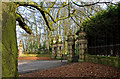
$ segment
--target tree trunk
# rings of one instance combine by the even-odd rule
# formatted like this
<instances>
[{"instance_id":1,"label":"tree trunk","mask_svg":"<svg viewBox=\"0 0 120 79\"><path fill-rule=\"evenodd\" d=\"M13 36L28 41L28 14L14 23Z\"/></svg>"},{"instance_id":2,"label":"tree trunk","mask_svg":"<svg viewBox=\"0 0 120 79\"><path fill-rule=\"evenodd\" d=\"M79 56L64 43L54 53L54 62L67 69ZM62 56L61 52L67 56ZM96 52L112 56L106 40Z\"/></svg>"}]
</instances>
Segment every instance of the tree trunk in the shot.
<instances>
[{"instance_id":1,"label":"tree trunk","mask_svg":"<svg viewBox=\"0 0 120 79\"><path fill-rule=\"evenodd\" d=\"M49 36L50 38L49 33L49 28L47 26L47 42L46 40L47 45L46 43L47 47L47 48L49 52Z\"/></svg>"},{"instance_id":2,"label":"tree trunk","mask_svg":"<svg viewBox=\"0 0 120 79\"><path fill-rule=\"evenodd\" d=\"M5 2L7 3L2 3L2 77L18 77L18 67L17 69L18 65L18 52L17 45L16 30L16 21L15 14L16 16L15 12L16 6L15 7L14 3L10 2L12 3Z\"/></svg>"}]
</instances>

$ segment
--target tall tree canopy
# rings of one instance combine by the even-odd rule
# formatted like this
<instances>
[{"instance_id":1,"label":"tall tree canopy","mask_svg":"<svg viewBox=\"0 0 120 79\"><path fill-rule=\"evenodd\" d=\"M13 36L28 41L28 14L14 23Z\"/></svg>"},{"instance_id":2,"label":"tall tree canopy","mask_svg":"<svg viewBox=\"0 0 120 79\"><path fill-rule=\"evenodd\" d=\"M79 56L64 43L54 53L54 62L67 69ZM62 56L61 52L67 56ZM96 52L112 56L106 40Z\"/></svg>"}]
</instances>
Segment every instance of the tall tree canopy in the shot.
<instances>
[{"instance_id":1,"label":"tall tree canopy","mask_svg":"<svg viewBox=\"0 0 120 79\"><path fill-rule=\"evenodd\" d=\"M109 6L106 10L102 10L98 12L93 16L89 19L84 20L81 25L85 28L85 31L87 35L88 41L88 46L90 49L88 50L92 51L88 53L90 54L104 54L104 55L108 54L110 55L112 49L114 53L113 54L114 56L118 55L119 49L118 45L120 44L120 32L119 28L120 30L119 24L120 26L120 3L117 4L119 5L109 5ZM80 30L80 28L78 32L82 31ZM97 49L97 53L96 51Z\"/></svg>"}]
</instances>

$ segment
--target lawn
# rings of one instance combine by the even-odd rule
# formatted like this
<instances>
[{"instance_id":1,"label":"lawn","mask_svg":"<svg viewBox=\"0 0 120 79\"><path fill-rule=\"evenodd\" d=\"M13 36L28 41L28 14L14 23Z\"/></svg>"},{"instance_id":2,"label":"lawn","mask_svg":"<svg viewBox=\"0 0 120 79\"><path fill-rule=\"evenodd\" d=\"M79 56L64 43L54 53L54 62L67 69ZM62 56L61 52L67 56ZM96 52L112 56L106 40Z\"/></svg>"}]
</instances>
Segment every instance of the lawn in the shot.
<instances>
[{"instance_id":1,"label":"lawn","mask_svg":"<svg viewBox=\"0 0 120 79\"><path fill-rule=\"evenodd\" d=\"M51 57L51 54L23 54L22 56L18 56L21 57Z\"/></svg>"}]
</instances>

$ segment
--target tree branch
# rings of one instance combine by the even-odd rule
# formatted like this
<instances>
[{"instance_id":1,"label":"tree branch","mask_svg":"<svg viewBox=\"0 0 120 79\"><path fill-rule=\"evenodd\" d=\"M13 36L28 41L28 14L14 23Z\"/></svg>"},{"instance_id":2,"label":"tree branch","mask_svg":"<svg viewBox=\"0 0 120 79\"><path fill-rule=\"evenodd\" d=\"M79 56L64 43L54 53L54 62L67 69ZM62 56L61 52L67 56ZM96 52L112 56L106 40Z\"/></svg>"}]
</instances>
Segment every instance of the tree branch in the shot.
<instances>
[{"instance_id":1,"label":"tree branch","mask_svg":"<svg viewBox=\"0 0 120 79\"><path fill-rule=\"evenodd\" d=\"M46 23L46 24L50 30L51 30L51 29L45 15L45 13L49 15L53 21L54 22L55 22L53 17L51 16L49 12L48 12L42 8L41 7L40 5L34 2L27 2L29 3L23 2L17 2L16 4L20 6L30 6L35 8L40 11Z\"/></svg>"},{"instance_id":2,"label":"tree branch","mask_svg":"<svg viewBox=\"0 0 120 79\"><path fill-rule=\"evenodd\" d=\"M74 13L72 13L68 16L67 17L59 18L55 19L56 22L60 20L64 20L73 16L74 16L74 15L76 11L75 9L73 12ZM53 20L50 24L50 25L53 24Z\"/></svg>"},{"instance_id":3,"label":"tree branch","mask_svg":"<svg viewBox=\"0 0 120 79\"><path fill-rule=\"evenodd\" d=\"M16 21L20 22L19 23L19 27L20 25L27 33L32 34L32 30L25 24L27 23L24 23L24 20L22 16L18 13L16 13Z\"/></svg>"},{"instance_id":4,"label":"tree branch","mask_svg":"<svg viewBox=\"0 0 120 79\"><path fill-rule=\"evenodd\" d=\"M53 7L56 2L57 1L53 2L53 3L50 7L50 9L49 7L47 11L49 12L52 7Z\"/></svg>"},{"instance_id":5,"label":"tree branch","mask_svg":"<svg viewBox=\"0 0 120 79\"><path fill-rule=\"evenodd\" d=\"M110 2L97 2L89 4L80 5L72 1L74 4L80 7L90 6L100 3L110 3L116 5L118 5Z\"/></svg>"},{"instance_id":6,"label":"tree branch","mask_svg":"<svg viewBox=\"0 0 120 79\"><path fill-rule=\"evenodd\" d=\"M60 8L57 13L57 18L58 18L60 11L63 7L67 6L68 5L64 2L62 6Z\"/></svg>"},{"instance_id":7,"label":"tree branch","mask_svg":"<svg viewBox=\"0 0 120 79\"><path fill-rule=\"evenodd\" d=\"M80 27L81 27L73 18L72 16L71 19Z\"/></svg>"},{"instance_id":8,"label":"tree branch","mask_svg":"<svg viewBox=\"0 0 120 79\"><path fill-rule=\"evenodd\" d=\"M51 30L50 25L49 27L49 23L47 19L44 11L40 11L45 21L47 26L48 26L49 30Z\"/></svg>"}]
</instances>

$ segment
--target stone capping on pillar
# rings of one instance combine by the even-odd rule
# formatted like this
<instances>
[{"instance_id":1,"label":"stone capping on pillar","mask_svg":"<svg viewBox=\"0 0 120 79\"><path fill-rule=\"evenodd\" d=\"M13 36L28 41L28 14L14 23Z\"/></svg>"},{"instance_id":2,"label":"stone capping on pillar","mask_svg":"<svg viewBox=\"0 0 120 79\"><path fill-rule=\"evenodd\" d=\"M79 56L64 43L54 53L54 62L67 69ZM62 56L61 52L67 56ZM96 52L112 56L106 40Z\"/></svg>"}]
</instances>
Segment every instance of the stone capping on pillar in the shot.
<instances>
[{"instance_id":1,"label":"stone capping on pillar","mask_svg":"<svg viewBox=\"0 0 120 79\"><path fill-rule=\"evenodd\" d=\"M86 33L84 32L79 32L78 36L79 34L78 39L86 39Z\"/></svg>"},{"instance_id":2,"label":"stone capping on pillar","mask_svg":"<svg viewBox=\"0 0 120 79\"><path fill-rule=\"evenodd\" d=\"M75 39L74 40L74 35L67 35L68 38L67 41L74 41Z\"/></svg>"}]
</instances>

